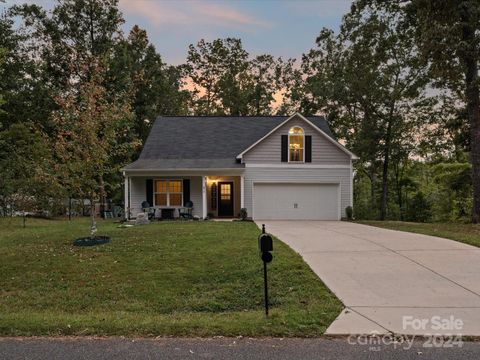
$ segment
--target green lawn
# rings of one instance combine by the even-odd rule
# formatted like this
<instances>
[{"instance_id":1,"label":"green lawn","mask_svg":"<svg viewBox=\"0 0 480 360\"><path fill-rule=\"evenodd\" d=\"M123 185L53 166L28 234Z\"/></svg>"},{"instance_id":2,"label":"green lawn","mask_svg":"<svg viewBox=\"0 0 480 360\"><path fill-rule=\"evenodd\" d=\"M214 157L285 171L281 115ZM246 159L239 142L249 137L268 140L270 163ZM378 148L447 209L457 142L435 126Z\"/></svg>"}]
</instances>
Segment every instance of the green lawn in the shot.
<instances>
[{"instance_id":1,"label":"green lawn","mask_svg":"<svg viewBox=\"0 0 480 360\"><path fill-rule=\"evenodd\" d=\"M27 228L21 228L21 219L0 219L0 335L135 335L148 336L167 335L190 336L234 335L255 336L319 336L342 310L342 305L305 264L299 255L277 240L274 244L274 260L269 266L271 303L271 316L266 320L263 311L263 268L257 252L257 238L259 231L254 223L232 222L166 222L130 228L119 228L111 221L99 221L99 234L112 236L112 243L94 247L74 247L71 240L89 234L88 218L72 221L27 219Z\"/></svg>"},{"instance_id":2,"label":"green lawn","mask_svg":"<svg viewBox=\"0 0 480 360\"><path fill-rule=\"evenodd\" d=\"M480 224L445 223L418 223L395 221L356 221L359 223L390 229L410 232L436 236L454 240L475 246L480 247Z\"/></svg>"}]
</instances>

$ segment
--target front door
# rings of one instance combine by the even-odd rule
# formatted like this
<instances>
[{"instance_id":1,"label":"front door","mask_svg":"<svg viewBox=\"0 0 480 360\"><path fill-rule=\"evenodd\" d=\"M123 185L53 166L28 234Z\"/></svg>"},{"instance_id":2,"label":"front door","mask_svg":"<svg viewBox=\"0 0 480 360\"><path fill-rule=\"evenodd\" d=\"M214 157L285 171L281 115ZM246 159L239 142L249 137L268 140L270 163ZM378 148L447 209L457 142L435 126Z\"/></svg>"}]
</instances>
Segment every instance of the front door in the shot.
<instances>
[{"instance_id":1,"label":"front door","mask_svg":"<svg viewBox=\"0 0 480 360\"><path fill-rule=\"evenodd\" d=\"M218 217L233 217L234 210L233 201L233 182L220 182L219 185L218 208Z\"/></svg>"}]
</instances>

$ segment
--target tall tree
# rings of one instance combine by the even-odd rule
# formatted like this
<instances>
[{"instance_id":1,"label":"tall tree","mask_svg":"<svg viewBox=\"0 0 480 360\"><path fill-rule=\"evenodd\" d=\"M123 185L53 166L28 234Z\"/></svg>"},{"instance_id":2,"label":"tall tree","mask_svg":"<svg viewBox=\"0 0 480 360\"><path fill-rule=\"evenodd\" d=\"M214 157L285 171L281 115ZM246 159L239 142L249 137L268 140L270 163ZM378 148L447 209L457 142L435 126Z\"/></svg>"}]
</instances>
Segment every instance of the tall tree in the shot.
<instances>
[{"instance_id":1,"label":"tall tree","mask_svg":"<svg viewBox=\"0 0 480 360\"><path fill-rule=\"evenodd\" d=\"M16 28L13 14L9 11L5 11L0 17L0 48L2 48L3 63L0 78L0 92L4 100L4 104L0 104L0 123L6 128L14 123L23 122L31 122L43 127L47 125L47 121L51 107L51 102L47 99L48 83L45 83L41 73L36 63L33 50L36 46L29 41L29 35Z\"/></svg>"},{"instance_id":2,"label":"tall tree","mask_svg":"<svg viewBox=\"0 0 480 360\"><path fill-rule=\"evenodd\" d=\"M0 80L4 80L3 76L4 72L4 68L5 60L6 49L1 47L0 48ZM0 116L4 111L3 109L2 111L2 106L5 102L3 91L0 91ZM0 130L2 130L3 125L1 120L0 122Z\"/></svg>"},{"instance_id":3,"label":"tall tree","mask_svg":"<svg viewBox=\"0 0 480 360\"><path fill-rule=\"evenodd\" d=\"M380 218L385 219L387 215L389 187L389 173L392 154L400 154L399 150L416 141L414 131L425 118L417 116L420 108L430 106L423 91L426 83L425 70L420 64L415 54L416 49L407 28L401 31L397 28L398 15L367 9L360 11L354 10L344 18L339 35L325 28L317 39L317 47L303 56L301 72L293 77L297 88L290 91L290 100L301 111L308 114L320 112L327 113L332 127L340 138L344 138L351 149L359 155L362 160L356 167L361 170L370 178L372 185L372 202L375 178L379 165L381 165L381 185Z\"/></svg>"},{"instance_id":4,"label":"tall tree","mask_svg":"<svg viewBox=\"0 0 480 360\"><path fill-rule=\"evenodd\" d=\"M235 116L256 115L267 115L273 112L272 105L275 93L281 90L281 73L287 65L280 59L275 59L270 55L260 55L251 59L249 53L244 49L240 39L227 38L225 39L217 39L212 42L200 41L195 46L190 44L187 59L187 65L188 75L192 82L194 99L193 103L194 113L201 115L231 115Z\"/></svg>"},{"instance_id":5,"label":"tall tree","mask_svg":"<svg viewBox=\"0 0 480 360\"><path fill-rule=\"evenodd\" d=\"M190 45L188 51L187 60L188 74L195 86L195 90L199 95L195 103L196 112L204 115L219 114L238 115L246 112L246 108L247 96L241 87L248 64L248 54L243 48L241 40L232 38L225 39L217 39L212 42L207 42L202 39L195 45Z\"/></svg>"},{"instance_id":6,"label":"tall tree","mask_svg":"<svg viewBox=\"0 0 480 360\"><path fill-rule=\"evenodd\" d=\"M147 32L135 25L131 30L127 38L120 41L114 48L114 53L110 62L105 83L110 92L127 91L131 96L131 105L135 115L135 125L134 129L140 139L145 140L156 116L163 115L182 115L188 112L189 91L182 90L184 74L182 68L167 65L162 59L148 39Z\"/></svg>"},{"instance_id":7,"label":"tall tree","mask_svg":"<svg viewBox=\"0 0 480 360\"><path fill-rule=\"evenodd\" d=\"M480 3L474 0L466 1L445 0L440 2L426 0L410 2L406 9L408 23L413 25L417 31L417 40L425 60L429 62L431 74L438 78L453 90L463 89L470 129L470 157L472 165L473 195L472 222L478 223L480 219L480 99L478 70L478 61L480 54Z\"/></svg>"},{"instance_id":8,"label":"tall tree","mask_svg":"<svg viewBox=\"0 0 480 360\"><path fill-rule=\"evenodd\" d=\"M265 54L257 56L250 61L249 66L249 71L253 85L252 86L251 94L249 100L249 109L248 111L250 115L270 115L274 110L271 105L275 100L274 96L282 90L282 79L284 72L286 72L292 60L284 61L280 58L276 59L271 55Z\"/></svg>"},{"instance_id":9,"label":"tall tree","mask_svg":"<svg viewBox=\"0 0 480 360\"><path fill-rule=\"evenodd\" d=\"M38 51L45 70L50 76L53 85L60 87L67 86L72 77L76 77L79 81L89 81L90 72L80 68L81 64L87 64L94 59L101 59L105 61L121 34L120 26L123 22L122 15L118 8L118 0L60 0L51 11L47 11L35 4L27 4L13 7L12 12L22 17L31 36L39 46Z\"/></svg>"},{"instance_id":10,"label":"tall tree","mask_svg":"<svg viewBox=\"0 0 480 360\"><path fill-rule=\"evenodd\" d=\"M73 82L68 91L58 96L57 101L59 108L54 114L54 119L56 126L55 136L52 141L57 163L55 167L55 172L59 181L69 194L84 198L90 199L91 209L91 236L96 234L95 210L95 200L105 196L105 179L111 175L119 173L122 163L118 158L123 158L139 144L134 140L129 140L129 131L133 117L129 104L125 102L125 96L111 97L103 86L102 70L99 64L90 63L79 68L90 73L90 81L83 83L79 86Z\"/></svg>"},{"instance_id":11,"label":"tall tree","mask_svg":"<svg viewBox=\"0 0 480 360\"><path fill-rule=\"evenodd\" d=\"M478 72L478 63L480 47L480 3L476 0L399 0L388 2L384 2L376 0L368 0L357 3L361 7L380 8L389 12L401 12L403 16L400 26L414 29L415 40L418 45L420 58L429 66L430 73L437 81L437 86L446 86L453 92L462 92L468 115L471 152L470 157L472 165L473 193L472 222L478 223L480 219L480 98Z\"/></svg>"}]
</instances>

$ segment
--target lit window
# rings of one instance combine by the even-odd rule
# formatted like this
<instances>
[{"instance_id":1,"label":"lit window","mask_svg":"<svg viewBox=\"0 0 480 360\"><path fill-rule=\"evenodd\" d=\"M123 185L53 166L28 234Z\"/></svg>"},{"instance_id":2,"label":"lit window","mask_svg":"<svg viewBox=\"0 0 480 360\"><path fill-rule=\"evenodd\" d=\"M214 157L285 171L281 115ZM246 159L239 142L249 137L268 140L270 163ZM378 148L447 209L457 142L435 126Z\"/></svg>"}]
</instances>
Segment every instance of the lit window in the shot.
<instances>
[{"instance_id":1,"label":"lit window","mask_svg":"<svg viewBox=\"0 0 480 360\"><path fill-rule=\"evenodd\" d=\"M155 206L182 206L183 203L182 180L155 180L155 192L154 196L155 200Z\"/></svg>"},{"instance_id":2,"label":"lit window","mask_svg":"<svg viewBox=\"0 0 480 360\"><path fill-rule=\"evenodd\" d=\"M230 200L231 196L231 188L230 184L221 184L220 191L221 200Z\"/></svg>"},{"instance_id":3,"label":"lit window","mask_svg":"<svg viewBox=\"0 0 480 360\"><path fill-rule=\"evenodd\" d=\"M292 127L289 131L289 162L304 162L304 130L300 127Z\"/></svg>"}]
</instances>

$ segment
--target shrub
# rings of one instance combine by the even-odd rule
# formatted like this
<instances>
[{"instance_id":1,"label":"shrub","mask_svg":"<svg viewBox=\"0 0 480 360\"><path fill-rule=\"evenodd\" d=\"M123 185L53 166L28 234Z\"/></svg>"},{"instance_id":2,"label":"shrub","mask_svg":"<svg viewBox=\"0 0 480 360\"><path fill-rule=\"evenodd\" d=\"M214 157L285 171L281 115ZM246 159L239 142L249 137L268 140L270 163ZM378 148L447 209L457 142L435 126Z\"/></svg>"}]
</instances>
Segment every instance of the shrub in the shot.
<instances>
[{"instance_id":1,"label":"shrub","mask_svg":"<svg viewBox=\"0 0 480 360\"><path fill-rule=\"evenodd\" d=\"M241 208L240 211L240 218L244 221L245 221L248 215L247 210L246 208Z\"/></svg>"},{"instance_id":2,"label":"shrub","mask_svg":"<svg viewBox=\"0 0 480 360\"><path fill-rule=\"evenodd\" d=\"M353 218L353 208L351 206L347 206L345 210L346 215L348 220L352 220Z\"/></svg>"},{"instance_id":3,"label":"shrub","mask_svg":"<svg viewBox=\"0 0 480 360\"><path fill-rule=\"evenodd\" d=\"M431 218L431 205L422 192L418 191L415 195L410 203L406 212L406 216L408 221L421 222L428 222Z\"/></svg>"}]
</instances>

